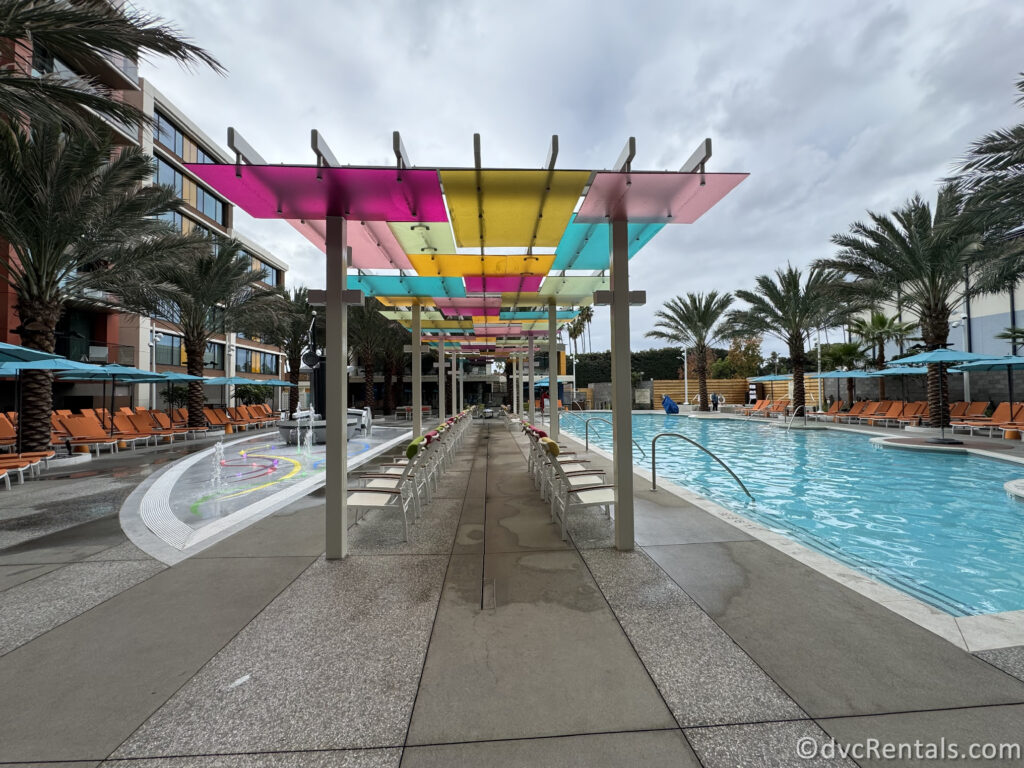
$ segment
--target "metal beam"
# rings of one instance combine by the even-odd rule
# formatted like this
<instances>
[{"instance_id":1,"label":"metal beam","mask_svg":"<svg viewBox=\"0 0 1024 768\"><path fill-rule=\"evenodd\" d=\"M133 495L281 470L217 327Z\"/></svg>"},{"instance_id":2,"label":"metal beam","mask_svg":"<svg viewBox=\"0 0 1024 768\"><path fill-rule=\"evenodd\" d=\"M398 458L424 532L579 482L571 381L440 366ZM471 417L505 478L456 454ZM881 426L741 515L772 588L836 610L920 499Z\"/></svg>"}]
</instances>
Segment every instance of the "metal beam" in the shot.
<instances>
[{"instance_id":1,"label":"metal beam","mask_svg":"<svg viewBox=\"0 0 1024 768\"><path fill-rule=\"evenodd\" d=\"M228 147L236 154L236 164L240 164L244 162L251 165L267 165L266 161L241 135L235 128L229 127L227 133L227 141Z\"/></svg>"},{"instance_id":2,"label":"metal beam","mask_svg":"<svg viewBox=\"0 0 1024 768\"><path fill-rule=\"evenodd\" d=\"M534 425L536 416L536 405L535 401L536 397L535 386L535 359L534 354L535 340L533 336L530 336L528 342L528 363L529 367L528 374L528 392L529 398L527 411L529 416L529 422Z\"/></svg>"},{"instance_id":3,"label":"metal beam","mask_svg":"<svg viewBox=\"0 0 1024 768\"><path fill-rule=\"evenodd\" d=\"M612 416L613 428L613 459L615 494L615 543L618 550L628 551L634 548L634 517L632 443L632 391L630 337L628 261L628 222L624 220L612 220L610 228L611 283L612 287L611 327Z\"/></svg>"},{"instance_id":4,"label":"metal beam","mask_svg":"<svg viewBox=\"0 0 1024 768\"><path fill-rule=\"evenodd\" d=\"M347 281L347 223L344 218L331 216L326 219L326 340L325 349L327 370L326 385L328 393L338 393L338 398L327 402L326 425L326 523L325 532L326 558L341 559L347 555L347 361L347 308L342 297Z\"/></svg>"},{"instance_id":5,"label":"metal beam","mask_svg":"<svg viewBox=\"0 0 1024 768\"><path fill-rule=\"evenodd\" d=\"M413 438L423 435L422 426L422 338L421 307L418 299L414 299L412 307L412 387L413 429L412 434Z\"/></svg>"},{"instance_id":6,"label":"metal beam","mask_svg":"<svg viewBox=\"0 0 1024 768\"><path fill-rule=\"evenodd\" d=\"M398 130L393 131L393 150L396 157L396 161L398 169L411 168L412 164Z\"/></svg>"},{"instance_id":7,"label":"metal beam","mask_svg":"<svg viewBox=\"0 0 1024 768\"><path fill-rule=\"evenodd\" d=\"M317 129L311 129L311 147L317 159L317 166L338 167L342 164L337 159L322 136Z\"/></svg>"},{"instance_id":8,"label":"metal beam","mask_svg":"<svg viewBox=\"0 0 1024 768\"><path fill-rule=\"evenodd\" d=\"M616 161L613 167L613 171L618 172L629 172L631 169L631 164L635 156L636 150L636 142L635 137L629 137L622 151Z\"/></svg>"},{"instance_id":9,"label":"metal beam","mask_svg":"<svg viewBox=\"0 0 1024 768\"><path fill-rule=\"evenodd\" d=\"M457 374L457 359L454 353L451 356L451 415L454 416L459 412L458 403Z\"/></svg>"},{"instance_id":10,"label":"metal beam","mask_svg":"<svg viewBox=\"0 0 1024 768\"><path fill-rule=\"evenodd\" d=\"M545 166L547 170L554 170L559 150L559 140L558 135L552 135L548 154Z\"/></svg>"},{"instance_id":11,"label":"metal beam","mask_svg":"<svg viewBox=\"0 0 1024 768\"><path fill-rule=\"evenodd\" d=\"M438 382L439 422L443 423L446 417L445 360L445 337L442 332L439 337L438 352Z\"/></svg>"},{"instance_id":12,"label":"metal beam","mask_svg":"<svg viewBox=\"0 0 1024 768\"><path fill-rule=\"evenodd\" d=\"M682 166L679 172L688 173L698 171L698 169L702 174L705 170L705 165L712 155L712 142L710 138L705 138Z\"/></svg>"}]
</instances>

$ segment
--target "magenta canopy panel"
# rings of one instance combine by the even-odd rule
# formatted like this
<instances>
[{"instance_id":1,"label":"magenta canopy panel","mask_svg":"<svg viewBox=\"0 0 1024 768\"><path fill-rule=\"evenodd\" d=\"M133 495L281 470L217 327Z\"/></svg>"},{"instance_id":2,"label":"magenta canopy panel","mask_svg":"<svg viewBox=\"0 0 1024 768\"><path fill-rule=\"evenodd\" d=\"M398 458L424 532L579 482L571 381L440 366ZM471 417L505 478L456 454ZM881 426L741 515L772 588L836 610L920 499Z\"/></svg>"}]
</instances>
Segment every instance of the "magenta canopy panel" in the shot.
<instances>
[{"instance_id":1,"label":"magenta canopy panel","mask_svg":"<svg viewBox=\"0 0 1024 768\"><path fill-rule=\"evenodd\" d=\"M413 270L413 266L388 224L380 221L350 221L347 228L347 245L352 248L352 267L359 269L382 269ZM322 251L326 253L326 222L319 220L306 220L288 219L289 223L312 243Z\"/></svg>"},{"instance_id":2,"label":"magenta canopy panel","mask_svg":"<svg viewBox=\"0 0 1024 768\"><path fill-rule=\"evenodd\" d=\"M543 275L505 275L495 276L485 275L483 276L468 276L464 278L467 293L514 293L523 292L534 293L539 291Z\"/></svg>"},{"instance_id":3,"label":"magenta canopy panel","mask_svg":"<svg viewBox=\"0 0 1024 768\"><path fill-rule=\"evenodd\" d=\"M576 216L576 223L599 223L611 220L653 223L692 223L722 199L749 175L744 173L598 172Z\"/></svg>"},{"instance_id":4,"label":"magenta canopy panel","mask_svg":"<svg viewBox=\"0 0 1024 768\"><path fill-rule=\"evenodd\" d=\"M401 222L412 221L448 221L448 214L443 199L437 172L433 170L402 170L400 180L397 170L382 168L332 168L315 166L186 164L187 169L255 218L324 219L328 216L342 216L348 219Z\"/></svg>"},{"instance_id":5,"label":"magenta canopy panel","mask_svg":"<svg viewBox=\"0 0 1024 768\"><path fill-rule=\"evenodd\" d=\"M502 324L474 323L474 333L480 336L511 335L521 335L523 327L519 324L510 324L506 323Z\"/></svg>"},{"instance_id":6,"label":"magenta canopy panel","mask_svg":"<svg viewBox=\"0 0 1024 768\"><path fill-rule=\"evenodd\" d=\"M435 298L435 305L447 317L463 315L484 316L499 316L501 309L501 298L469 297L467 298Z\"/></svg>"}]
</instances>

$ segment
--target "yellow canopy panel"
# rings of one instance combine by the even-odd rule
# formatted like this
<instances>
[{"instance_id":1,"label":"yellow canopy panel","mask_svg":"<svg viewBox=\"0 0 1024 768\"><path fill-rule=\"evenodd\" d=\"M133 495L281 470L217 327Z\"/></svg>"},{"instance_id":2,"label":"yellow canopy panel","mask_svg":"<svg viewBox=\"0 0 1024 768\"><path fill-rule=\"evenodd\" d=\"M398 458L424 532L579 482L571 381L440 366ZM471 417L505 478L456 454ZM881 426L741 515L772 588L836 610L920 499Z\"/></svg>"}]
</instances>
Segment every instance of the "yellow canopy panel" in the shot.
<instances>
[{"instance_id":1,"label":"yellow canopy panel","mask_svg":"<svg viewBox=\"0 0 1024 768\"><path fill-rule=\"evenodd\" d=\"M557 247L590 175L587 171L506 170L453 170L440 172L457 244L462 247Z\"/></svg>"},{"instance_id":2,"label":"yellow canopy panel","mask_svg":"<svg viewBox=\"0 0 1024 768\"><path fill-rule=\"evenodd\" d=\"M411 305L415 300L407 296L377 296L375 297L382 305L389 306L406 307ZM421 297L417 299L422 307L434 307L434 300L430 298Z\"/></svg>"},{"instance_id":3,"label":"yellow canopy panel","mask_svg":"<svg viewBox=\"0 0 1024 768\"><path fill-rule=\"evenodd\" d=\"M389 226L398 242L406 254L441 253L450 253L456 250L450 224L446 222L390 222Z\"/></svg>"},{"instance_id":4,"label":"yellow canopy panel","mask_svg":"<svg viewBox=\"0 0 1024 768\"><path fill-rule=\"evenodd\" d=\"M548 273L554 261L555 255L489 255L481 257L477 255L448 253L435 255L409 253L409 259L417 273L424 276L446 276L459 277L485 275L490 276L513 275L544 275Z\"/></svg>"}]
</instances>

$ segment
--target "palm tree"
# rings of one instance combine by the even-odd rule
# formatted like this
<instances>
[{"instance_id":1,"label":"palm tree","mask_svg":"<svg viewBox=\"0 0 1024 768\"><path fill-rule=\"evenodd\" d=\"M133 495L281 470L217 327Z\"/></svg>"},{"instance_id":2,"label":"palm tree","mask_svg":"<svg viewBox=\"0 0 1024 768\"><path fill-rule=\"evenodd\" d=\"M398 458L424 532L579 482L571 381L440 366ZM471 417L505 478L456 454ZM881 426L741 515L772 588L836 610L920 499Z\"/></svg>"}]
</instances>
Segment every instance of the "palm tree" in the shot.
<instances>
[{"instance_id":1,"label":"palm tree","mask_svg":"<svg viewBox=\"0 0 1024 768\"><path fill-rule=\"evenodd\" d=\"M55 329L69 300L91 305L112 303L103 293L117 281L135 282L155 261L175 260L195 249L199 237L176 234L155 216L176 210L180 204L173 192L163 187L145 186L152 179L152 161L137 148L125 148L114 158L108 139L94 139L82 134L68 134L39 121L28 131L16 126L0 125L0 236L10 244L14 257L4 259L0 282L6 282L17 298L16 308L21 324L15 331L27 347L53 353L55 342ZM23 409L19 421L24 450L44 450L50 445L50 415L52 407L52 377L44 371L23 373Z\"/></svg>"},{"instance_id":2,"label":"palm tree","mask_svg":"<svg viewBox=\"0 0 1024 768\"><path fill-rule=\"evenodd\" d=\"M362 306L349 307L348 326L348 340L350 355L357 357L364 370L364 407L374 409L376 405L374 390L374 376L382 345L389 332L390 322L380 314L382 306L377 300L371 298Z\"/></svg>"},{"instance_id":3,"label":"palm tree","mask_svg":"<svg viewBox=\"0 0 1024 768\"><path fill-rule=\"evenodd\" d=\"M66 124L95 137L98 124L88 110L123 123L138 125L147 118L137 108L115 97L112 91L93 79L55 72L34 76L31 72L39 62L34 60L37 54L55 58L79 71L100 71L111 62L126 59L134 62L148 54L167 56L185 65L204 64L219 72L224 70L213 56L190 42L158 17L142 12L127 4L119 8L107 0L0 0L0 37L15 60L16 67L0 69L0 113L6 122L41 121L58 125Z\"/></svg>"},{"instance_id":4,"label":"palm tree","mask_svg":"<svg viewBox=\"0 0 1024 768\"><path fill-rule=\"evenodd\" d=\"M262 335L263 339L273 345L281 348L284 352L289 368L289 382L296 386L289 389L288 413L293 413L299 408L299 384L303 353L310 345L310 330L315 320L320 320L308 300L308 288L298 286L289 293L285 292L281 294L287 306L279 323L266 330Z\"/></svg>"},{"instance_id":5,"label":"palm tree","mask_svg":"<svg viewBox=\"0 0 1024 768\"><path fill-rule=\"evenodd\" d=\"M404 391L404 373L406 354L404 350L409 341L409 332L397 322L391 321L383 336L379 351L384 378L384 414L394 413L395 401L393 382L397 376L400 391Z\"/></svg>"},{"instance_id":6,"label":"palm tree","mask_svg":"<svg viewBox=\"0 0 1024 768\"><path fill-rule=\"evenodd\" d=\"M588 305L579 308L578 318L581 324L581 330L580 334L582 337L582 330L586 330L588 342L587 349L592 353L592 340L590 336L590 326L594 318L594 311L592 306Z\"/></svg>"},{"instance_id":7,"label":"palm tree","mask_svg":"<svg viewBox=\"0 0 1024 768\"><path fill-rule=\"evenodd\" d=\"M719 322L733 301L732 294L719 294L716 290L706 294L687 293L685 297L676 297L667 301L655 314L656 320L655 329L644 334L650 338L657 338L680 345L694 356L699 392L699 411L709 411L707 386L708 364L708 352L713 345L724 337Z\"/></svg>"},{"instance_id":8,"label":"palm tree","mask_svg":"<svg viewBox=\"0 0 1024 768\"><path fill-rule=\"evenodd\" d=\"M745 336L770 334L787 344L793 376L793 405L796 412L805 406L804 375L807 363L805 346L812 330L832 328L844 323L856 306L838 300L842 283L841 274L835 270L814 266L807 272L806 279L800 269L788 265L775 271L774 275L760 275L755 278L756 290L736 290L736 297L750 304L748 309L730 311L728 321L732 335Z\"/></svg>"},{"instance_id":9,"label":"palm tree","mask_svg":"<svg viewBox=\"0 0 1024 768\"><path fill-rule=\"evenodd\" d=\"M881 370L885 363L885 346L887 342L905 340L916 327L915 323L903 322L896 316L888 316L882 312L873 309L869 316L852 318L849 324L850 330L872 349L873 355L873 363L876 369ZM879 377L879 400L885 400L885 377Z\"/></svg>"},{"instance_id":10,"label":"palm tree","mask_svg":"<svg viewBox=\"0 0 1024 768\"><path fill-rule=\"evenodd\" d=\"M852 370L862 364L867 356L867 349L859 344L851 342L840 342L821 346L822 361L825 367L837 370ZM847 392L847 402L852 403L854 395L854 382L852 378L846 378Z\"/></svg>"},{"instance_id":11,"label":"palm tree","mask_svg":"<svg viewBox=\"0 0 1024 768\"><path fill-rule=\"evenodd\" d=\"M982 248L982 237L977 218L965 213L963 195L954 185L948 184L939 191L934 213L930 205L917 194L890 214L869 213L870 224L855 222L848 233L833 235L832 242L841 248L834 257L816 262L819 266L838 270L854 278L849 286L853 295L868 299L888 298L899 291L902 308L916 314L925 348L932 350L947 346L951 312L963 299L966 260ZM948 422L948 409L940 406L949 401L943 393L947 385L936 364L928 369L929 422L934 428Z\"/></svg>"},{"instance_id":12,"label":"palm tree","mask_svg":"<svg viewBox=\"0 0 1024 768\"><path fill-rule=\"evenodd\" d=\"M182 331L188 374L195 376L203 376L208 343L213 332L243 332L267 336L274 335L275 327L290 320L291 308L288 301L279 293L260 286L266 277L265 269L254 270L241 244L236 241L204 238L204 242L179 258L164 258L150 267L144 280L136 284L120 280L115 288L127 307L142 313L174 316ZM206 422L203 413L204 398L202 381L190 381L188 402L189 426L201 426Z\"/></svg>"},{"instance_id":13,"label":"palm tree","mask_svg":"<svg viewBox=\"0 0 1024 768\"><path fill-rule=\"evenodd\" d=\"M586 327L581 315L577 315L567 326L567 331L569 338L573 345L574 357L579 355L578 341L584 334Z\"/></svg>"},{"instance_id":14,"label":"palm tree","mask_svg":"<svg viewBox=\"0 0 1024 768\"><path fill-rule=\"evenodd\" d=\"M986 230L1002 233L1018 230L1024 220L1024 122L1010 128L995 131L974 142L960 167L960 174L955 180L962 192L969 197L969 210L980 218L982 225ZM1019 94L1017 103L1024 107L1024 76L1015 84Z\"/></svg>"}]
</instances>

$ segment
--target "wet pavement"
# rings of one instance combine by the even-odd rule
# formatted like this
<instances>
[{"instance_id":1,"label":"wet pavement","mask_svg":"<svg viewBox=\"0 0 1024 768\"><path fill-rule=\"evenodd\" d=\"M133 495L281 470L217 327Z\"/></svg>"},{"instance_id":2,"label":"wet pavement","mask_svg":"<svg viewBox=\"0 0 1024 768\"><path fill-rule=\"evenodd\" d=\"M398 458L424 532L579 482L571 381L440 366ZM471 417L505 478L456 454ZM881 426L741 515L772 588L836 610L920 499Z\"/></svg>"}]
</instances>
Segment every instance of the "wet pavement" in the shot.
<instances>
[{"instance_id":1,"label":"wet pavement","mask_svg":"<svg viewBox=\"0 0 1024 768\"><path fill-rule=\"evenodd\" d=\"M350 530L351 556L342 562L323 560L324 508L317 494L303 499L170 568L134 549L109 517L0 550L0 763L130 764L156 768L272 766L706 766L817 766L945 764L798 757L796 748L879 739L1020 742L1024 710L1024 648L1005 648L972 655L682 500L638 490L638 550L624 554L611 548L611 523L598 511L572 515L570 544L563 543L527 473L521 440L496 422L476 422L426 512L403 543L398 515L371 512ZM1021 761L991 760L983 765L1019 765Z\"/></svg>"}]
</instances>

